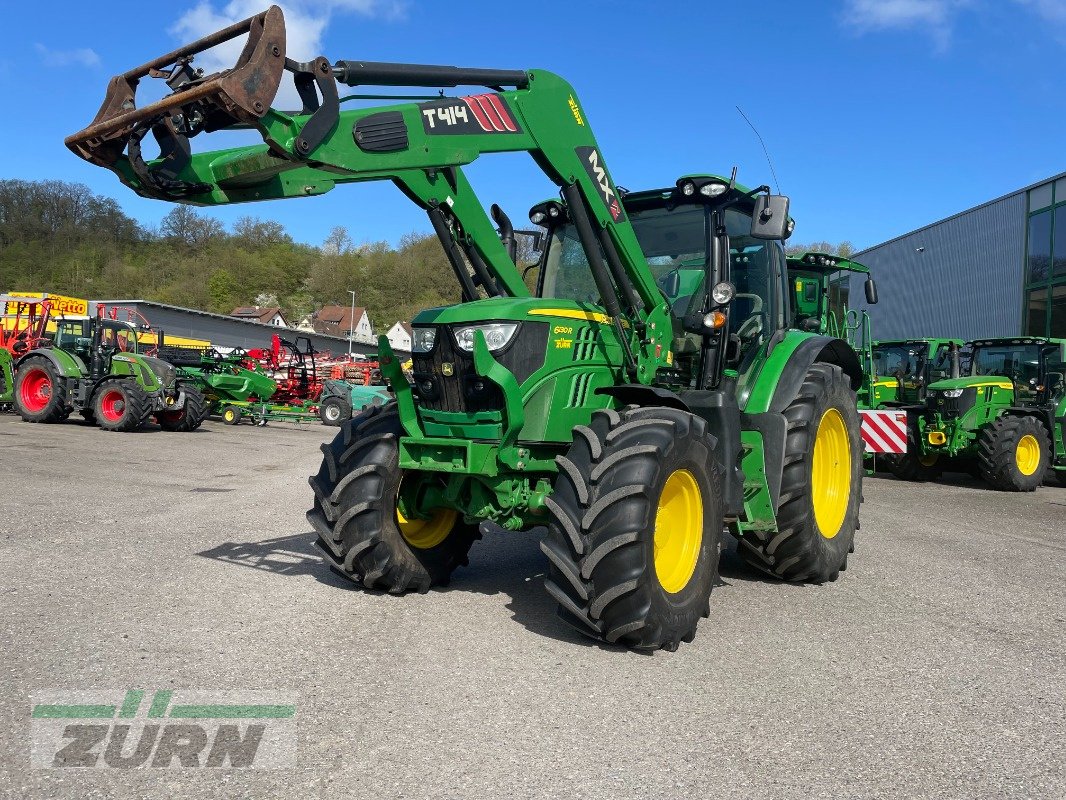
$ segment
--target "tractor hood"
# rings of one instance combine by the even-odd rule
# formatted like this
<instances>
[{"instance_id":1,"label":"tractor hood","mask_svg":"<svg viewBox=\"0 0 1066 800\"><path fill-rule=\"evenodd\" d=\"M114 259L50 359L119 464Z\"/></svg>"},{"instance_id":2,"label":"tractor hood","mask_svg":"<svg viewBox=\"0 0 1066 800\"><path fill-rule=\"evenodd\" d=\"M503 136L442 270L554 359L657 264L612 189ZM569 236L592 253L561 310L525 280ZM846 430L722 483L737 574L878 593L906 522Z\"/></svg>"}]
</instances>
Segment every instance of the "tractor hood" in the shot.
<instances>
[{"instance_id":1,"label":"tractor hood","mask_svg":"<svg viewBox=\"0 0 1066 800\"><path fill-rule=\"evenodd\" d=\"M566 319L597 322L603 324L609 324L611 320L601 307L588 303L580 303L570 300L534 298L491 298L447 307L433 308L422 311L413 319L413 325L472 323L496 321L536 321L549 322L553 320Z\"/></svg>"},{"instance_id":2,"label":"tractor hood","mask_svg":"<svg viewBox=\"0 0 1066 800\"><path fill-rule=\"evenodd\" d=\"M993 386L1002 389L1010 390L1014 388L1013 383L1007 378L996 376L966 376L964 377L940 380L929 385L928 390L937 391Z\"/></svg>"}]
</instances>

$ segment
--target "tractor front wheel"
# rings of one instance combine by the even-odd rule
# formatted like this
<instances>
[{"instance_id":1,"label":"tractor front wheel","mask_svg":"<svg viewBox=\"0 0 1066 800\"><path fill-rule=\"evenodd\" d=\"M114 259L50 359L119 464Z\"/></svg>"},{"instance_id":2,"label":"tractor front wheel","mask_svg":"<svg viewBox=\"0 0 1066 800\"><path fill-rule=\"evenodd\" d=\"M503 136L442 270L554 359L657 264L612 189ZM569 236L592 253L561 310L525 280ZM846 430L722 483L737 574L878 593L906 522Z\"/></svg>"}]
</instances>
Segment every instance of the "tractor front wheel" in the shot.
<instances>
[{"instance_id":1,"label":"tractor front wheel","mask_svg":"<svg viewBox=\"0 0 1066 800\"><path fill-rule=\"evenodd\" d=\"M859 417L854 394L843 371L836 364L816 363L810 367L798 395L784 411L787 424L784 464L776 532L746 532L739 540L738 553L752 566L783 580L822 582L836 579L853 547L861 496L862 452Z\"/></svg>"},{"instance_id":2,"label":"tractor front wheel","mask_svg":"<svg viewBox=\"0 0 1066 800\"><path fill-rule=\"evenodd\" d=\"M131 380L106 380L97 388L93 403L94 416L99 427L107 431L129 432L140 428L150 412L150 401L148 395L140 385Z\"/></svg>"},{"instance_id":3,"label":"tractor front wheel","mask_svg":"<svg viewBox=\"0 0 1066 800\"><path fill-rule=\"evenodd\" d=\"M173 432L190 432L198 429L208 414L208 403L203 393L196 387L186 385L181 387L185 395L185 402L182 408L177 410L156 412L156 421L164 431Z\"/></svg>"},{"instance_id":4,"label":"tractor front wheel","mask_svg":"<svg viewBox=\"0 0 1066 800\"><path fill-rule=\"evenodd\" d=\"M673 408L633 408L619 413L612 410L597 411L588 426L578 426L568 454L557 458L559 474L546 504L551 516L547 534L540 546L550 562L545 588L557 602L559 615L585 635L639 650L673 650L694 638L699 619L709 615L709 599L717 573L723 516L720 473L714 453L715 442L702 418Z\"/></svg>"},{"instance_id":5,"label":"tractor front wheel","mask_svg":"<svg viewBox=\"0 0 1066 800\"><path fill-rule=\"evenodd\" d=\"M981 431L978 441L978 461L982 477L994 488L1004 491L1032 492L1042 485L1048 464L1051 447L1046 427L1034 416L1023 416L1001 415Z\"/></svg>"},{"instance_id":6,"label":"tractor front wheel","mask_svg":"<svg viewBox=\"0 0 1066 800\"><path fill-rule=\"evenodd\" d=\"M17 371L14 383L14 400L15 408L24 421L47 423L60 422L68 416L69 412L65 406L60 381L53 364L45 358L31 357L22 363Z\"/></svg>"},{"instance_id":7,"label":"tractor front wheel","mask_svg":"<svg viewBox=\"0 0 1066 800\"><path fill-rule=\"evenodd\" d=\"M331 397L321 403L319 409L319 415L324 425L336 427L341 426L344 422L352 417L353 412L351 404L346 402L340 398Z\"/></svg>"},{"instance_id":8,"label":"tractor front wheel","mask_svg":"<svg viewBox=\"0 0 1066 800\"><path fill-rule=\"evenodd\" d=\"M465 524L454 510L441 508L432 512L428 518L408 519L399 511L397 497L404 474L398 465L398 441L403 432L395 404L374 408L346 422L332 442L322 445L324 456L319 472L308 480L314 492L314 505L306 516L318 535L317 544L337 572L368 587L399 594L412 590L427 592L431 586L445 584L455 569L466 564L468 551L479 535L475 526Z\"/></svg>"}]
</instances>

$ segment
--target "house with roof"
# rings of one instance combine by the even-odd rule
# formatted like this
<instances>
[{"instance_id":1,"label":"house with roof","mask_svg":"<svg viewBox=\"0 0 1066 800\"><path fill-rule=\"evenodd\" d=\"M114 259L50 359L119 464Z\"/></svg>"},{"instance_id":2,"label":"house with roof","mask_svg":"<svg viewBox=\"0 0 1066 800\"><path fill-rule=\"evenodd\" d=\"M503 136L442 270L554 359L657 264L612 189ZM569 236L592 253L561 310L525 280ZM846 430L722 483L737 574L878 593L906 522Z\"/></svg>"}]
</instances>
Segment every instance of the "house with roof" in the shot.
<instances>
[{"instance_id":1,"label":"house with roof","mask_svg":"<svg viewBox=\"0 0 1066 800\"><path fill-rule=\"evenodd\" d=\"M376 340L368 313L365 308L356 306L354 310L349 306L327 305L312 314L311 325L316 333L346 338L351 336L353 342L369 345L376 345Z\"/></svg>"},{"instance_id":2,"label":"house with roof","mask_svg":"<svg viewBox=\"0 0 1066 800\"><path fill-rule=\"evenodd\" d=\"M386 334L386 336L392 348L399 351L411 352L412 344L412 326L407 322L397 321L389 330Z\"/></svg>"},{"instance_id":3,"label":"house with roof","mask_svg":"<svg viewBox=\"0 0 1066 800\"><path fill-rule=\"evenodd\" d=\"M283 316L279 307L272 307L246 306L236 308L231 312L230 316L274 327L289 327Z\"/></svg>"}]
</instances>

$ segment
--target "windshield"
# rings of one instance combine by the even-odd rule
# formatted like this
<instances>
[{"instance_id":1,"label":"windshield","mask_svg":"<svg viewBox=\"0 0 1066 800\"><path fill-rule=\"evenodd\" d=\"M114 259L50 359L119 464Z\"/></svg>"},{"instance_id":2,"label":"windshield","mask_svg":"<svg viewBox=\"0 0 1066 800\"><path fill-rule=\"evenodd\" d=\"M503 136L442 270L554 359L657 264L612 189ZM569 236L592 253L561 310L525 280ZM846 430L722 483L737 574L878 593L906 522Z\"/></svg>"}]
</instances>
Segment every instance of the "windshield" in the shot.
<instances>
[{"instance_id":1,"label":"windshield","mask_svg":"<svg viewBox=\"0 0 1066 800\"><path fill-rule=\"evenodd\" d=\"M979 345L975 347L972 358L972 375L1002 376L1018 384L1027 384L1032 380L1040 380L1040 344L1003 344L1001 345Z\"/></svg>"},{"instance_id":2,"label":"windshield","mask_svg":"<svg viewBox=\"0 0 1066 800\"><path fill-rule=\"evenodd\" d=\"M627 208L637 238L654 278L671 306L673 315L679 318L703 309L710 210L704 205L683 204L673 207ZM731 277L738 293L731 306L730 331L752 340L770 328L772 265L772 242L750 238L751 214L730 207L723 213L731 243ZM568 223L555 228L548 246L541 289L541 297L578 300L602 304L588 262L573 225Z\"/></svg>"},{"instance_id":3,"label":"windshield","mask_svg":"<svg viewBox=\"0 0 1066 800\"><path fill-rule=\"evenodd\" d=\"M880 345L874 348L873 354L876 374L887 376L897 376L912 377L918 374L928 356L928 343L901 343Z\"/></svg>"}]
</instances>

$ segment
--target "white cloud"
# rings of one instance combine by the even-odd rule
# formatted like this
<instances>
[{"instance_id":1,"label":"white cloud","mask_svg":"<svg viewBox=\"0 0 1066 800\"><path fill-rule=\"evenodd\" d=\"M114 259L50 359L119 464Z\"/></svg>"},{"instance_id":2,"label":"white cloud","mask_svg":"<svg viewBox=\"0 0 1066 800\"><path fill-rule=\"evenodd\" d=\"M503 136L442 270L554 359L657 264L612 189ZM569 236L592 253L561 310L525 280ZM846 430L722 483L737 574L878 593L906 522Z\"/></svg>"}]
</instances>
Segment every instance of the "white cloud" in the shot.
<instances>
[{"instance_id":1,"label":"white cloud","mask_svg":"<svg viewBox=\"0 0 1066 800\"><path fill-rule=\"evenodd\" d=\"M354 13L362 16L390 19L402 18L406 9L406 0L285 0L277 3L284 10L286 26L286 56L298 61L307 61L324 54L332 61L344 56L323 53L322 41L323 33L335 14ZM230 0L221 5L211 0L203 0L183 14L171 29L171 33L182 43L190 42L263 11L264 0ZM205 69L208 73L233 66L241 52L244 37L211 49L196 57L196 65ZM276 105L286 108L299 108L299 102L290 81L285 81Z\"/></svg>"},{"instance_id":2,"label":"white cloud","mask_svg":"<svg viewBox=\"0 0 1066 800\"><path fill-rule=\"evenodd\" d=\"M94 67L100 65L100 58L94 50L87 48L82 48L67 50L53 50L37 42L35 48L42 58L46 66L53 67L66 67L77 66Z\"/></svg>"},{"instance_id":3,"label":"white cloud","mask_svg":"<svg viewBox=\"0 0 1066 800\"><path fill-rule=\"evenodd\" d=\"M886 30L918 30L930 36L940 49L946 47L950 41L952 28L957 12L971 4L971 0L846 0L843 19L846 26L860 34Z\"/></svg>"},{"instance_id":4,"label":"white cloud","mask_svg":"<svg viewBox=\"0 0 1066 800\"><path fill-rule=\"evenodd\" d=\"M1059 27L1061 32L1066 32L1066 0L1015 0L1021 5L1030 9L1048 23Z\"/></svg>"}]
</instances>

